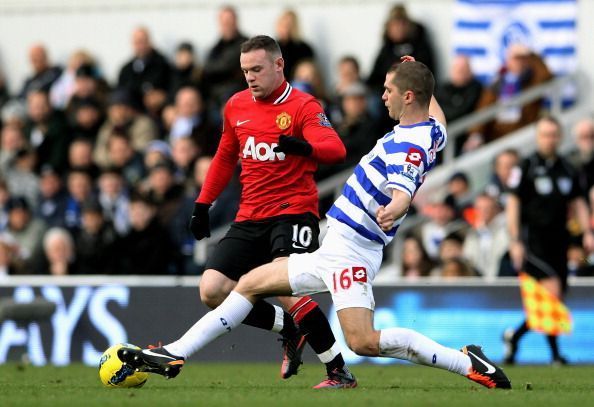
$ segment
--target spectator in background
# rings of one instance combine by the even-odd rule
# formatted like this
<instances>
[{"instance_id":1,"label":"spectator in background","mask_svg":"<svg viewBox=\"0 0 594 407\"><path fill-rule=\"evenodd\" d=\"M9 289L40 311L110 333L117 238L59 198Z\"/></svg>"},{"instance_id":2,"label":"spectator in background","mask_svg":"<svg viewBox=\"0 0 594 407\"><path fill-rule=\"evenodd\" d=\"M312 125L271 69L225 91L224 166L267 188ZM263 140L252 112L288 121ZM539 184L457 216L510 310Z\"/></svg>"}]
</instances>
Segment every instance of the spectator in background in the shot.
<instances>
[{"instance_id":1,"label":"spectator in background","mask_svg":"<svg viewBox=\"0 0 594 407\"><path fill-rule=\"evenodd\" d=\"M62 112L54 109L50 106L48 95L45 91L33 90L28 93L27 99L28 119L24 131L27 139L30 145L35 151L37 158L37 172L43 164L51 164L54 168L62 170L67 166L67 152L70 141L70 130L67 124L66 118Z\"/></svg>"},{"instance_id":2,"label":"spectator in background","mask_svg":"<svg viewBox=\"0 0 594 407\"><path fill-rule=\"evenodd\" d=\"M15 155L12 167L5 174L10 194L14 196L21 196L27 199L29 204L34 211L37 206L38 202L39 180L34 170L35 169L36 159L34 152L29 148L22 148L17 151Z\"/></svg>"},{"instance_id":3,"label":"spectator in background","mask_svg":"<svg viewBox=\"0 0 594 407\"><path fill-rule=\"evenodd\" d=\"M447 184L447 194L445 199L452 203L455 213L454 215L456 219L468 221L465 211L472 206L472 202L473 198L468 177L464 172L458 171L451 175Z\"/></svg>"},{"instance_id":4,"label":"spectator in background","mask_svg":"<svg viewBox=\"0 0 594 407\"><path fill-rule=\"evenodd\" d=\"M573 135L575 142L575 148L567 157L570 162L578 171L578 178L582 189L586 194L586 199L589 199L588 195L594 186L594 121L590 118L586 118L577 122L573 129Z\"/></svg>"},{"instance_id":5,"label":"spectator in background","mask_svg":"<svg viewBox=\"0 0 594 407\"><path fill-rule=\"evenodd\" d=\"M124 65L120 71L118 79L118 88L122 89L126 89L130 92L133 99L140 105L140 98L146 90L153 88L164 89L168 89L170 76L170 65L164 56L156 50L151 41L150 34L146 27L137 27L132 34L131 42L133 51L133 56L131 60Z\"/></svg>"},{"instance_id":6,"label":"spectator in background","mask_svg":"<svg viewBox=\"0 0 594 407\"><path fill-rule=\"evenodd\" d=\"M123 236L128 232L130 227L129 214L129 194L124 179L120 170L114 167L109 167L102 171L98 181L99 192L98 193L98 200L102 207L105 221L111 223L118 234Z\"/></svg>"},{"instance_id":7,"label":"spectator in background","mask_svg":"<svg viewBox=\"0 0 594 407\"><path fill-rule=\"evenodd\" d=\"M135 187L145 176L146 170L144 166L142 154L134 150L129 136L125 133L118 131L114 131L110 136L107 143L108 151L108 161L109 166L116 167L122 174L128 186Z\"/></svg>"},{"instance_id":8,"label":"spectator in background","mask_svg":"<svg viewBox=\"0 0 594 407\"><path fill-rule=\"evenodd\" d=\"M220 135L219 130L211 124L210 120L206 112L202 96L197 89L190 87L184 87L178 91L175 101L176 116L172 126L169 139L171 145L176 138L191 136L194 140L200 155L206 155L211 156L215 153Z\"/></svg>"},{"instance_id":9,"label":"spectator in background","mask_svg":"<svg viewBox=\"0 0 594 407\"><path fill-rule=\"evenodd\" d=\"M77 100L70 112L71 116L71 124L73 137L80 138L85 138L93 142L97 139L98 133L104 121L104 111L100 104L95 98L89 97L89 98Z\"/></svg>"},{"instance_id":10,"label":"spectator in background","mask_svg":"<svg viewBox=\"0 0 594 407\"><path fill-rule=\"evenodd\" d=\"M60 228L50 228L45 234L43 238L43 247L46 263L45 268L39 272L56 276L75 274L78 272L75 260L75 253L74 242L71 235L66 229Z\"/></svg>"},{"instance_id":11,"label":"spectator in background","mask_svg":"<svg viewBox=\"0 0 594 407\"><path fill-rule=\"evenodd\" d=\"M457 55L454 58L450 67L449 79L447 81L437 85L435 92L435 96L441 107L449 124L471 113L476 109L479 99L481 95L483 86L473 74L470 63L469 58L463 55ZM459 152L465 139L464 137L459 137L452 141L455 143L455 151Z\"/></svg>"},{"instance_id":12,"label":"spectator in background","mask_svg":"<svg viewBox=\"0 0 594 407\"><path fill-rule=\"evenodd\" d=\"M240 50L241 44L248 39L239 31L237 14L235 9L231 6L224 6L219 10L218 21L220 38L214 46L209 52L203 68L203 83L207 100L211 101L212 105L209 109L219 118L221 108L230 96L240 90L245 89L246 85L239 63Z\"/></svg>"},{"instance_id":13,"label":"spectator in background","mask_svg":"<svg viewBox=\"0 0 594 407\"><path fill-rule=\"evenodd\" d=\"M66 69L62 71L62 72L58 79L53 83L49 92L51 105L56 109L65 110L69 102L71 97L74 93L76 87L75 83L76 73L79 67L86 64L91 66L94 62L94 61L90 54L85 50L80 50L73 52L68 61Z\"/></svg>"},{"instance_id":14,"label":"spectator in background","mask_svg":"<svg viewBox=\"0 0 594 407\"><path fill-rule=\"evenodd\" d=\"M501 69L493 84L484 89L478 102L477 109L489 106L497 102L505 102L529 88L540 84L551 79L552 75L540 56L532 52L527 46L517 43L509 46L506 52L505 64ZM493 121L469 129L470 134L463 147L463 151L470 151L485 143L495 140L531 123L537 120L542 106L542 99L538 99L523 106L511 105L502 110Z\"/></svg>"},{"instance_id":15,"label":"spectator in background","mask_svg":"<svg viewBox=\"0 0 594 407\"><path fill-rule=\"evenodd\" d=\"M111 165L108 155L108 140L114 132L128 135L133 149L137 151L143 151L151 141L158 137L158 130L154 123L146 116L137 112L133 99L128 91L119 89L113 92L109 99L108 116L106 121L100 129L98 135L94 152L94 161L101 167L106 167Z\"/></svg>"},{"instance_id":16,"label":"spectator in background","mask_svg":"<svg viewBox=\"0 0 594 407\"><path fill-rule=\"evenodd\" d=\"M519 155L517 151L513 149L507 149L496 155L493 165L493 171L490 177L490 179L485 189L485 192L497 200L501 207L505 208L507 202L507 198L512 186L518 182L519 170L517 167L519 163Z\"/></svg>"},{"instance_id":17,"label":"spectator in background","mask_svg":"<svg viewBox=\"0 0 594 407\"><path fill-rule=\"evenodd\" d=\"M342 163L334 165L319 165L317 176L318 179L323 179L355 165L360 161L362 156L368 153L377 141L375 138L379 132L375 121L372 117L368 109L367 100L367 89L363 83L357 82L344 89L341 100L342 120L335 124L335 128L346 148L347 154L345 161Z\"/></svg>"},{"instance_id":18,"label":"spectator in background","mask_svg":"<svg viewBox=\"0 0 594 407\"><path fill-rule=\"evenodd\" d=\"M182 42L177 47L174 59L174 64L172 68L172 76L170 84L170 96L172 100L182 87L192 87L197 89L201 89L202 83L202 69L199 65L196 58L193 45L189 42Z\"/></svg>"},{"instance_id":19,"label":"spectator in background","mask_svg":"<svg viewBox=\"0 0 594 407\"><path fill-rule=\"evenodd\" d=\"M320 70L318 66L312 59L308 60L301 60L295 67L291 84L292 86L317 98L321 105L325 110L329 105L329 100L326 93L324 81Z\"/></svg>"},{"instance_id":20,"label":"spectator in background","mask_svg":"<svg viewBox=\"0 0 594 407\"><path fill-rule=\"evenodd\" d=\"M23 271L21 266L19 268L17 257L15 251L14 245L12 241L9 237L5 236L0 236L0 278L10 275L18 274L19 271Z\"/></svg>"},{"instance_id":21,"label":"spectator in background","mask_svg":"<svg viewBox=\"0 0 594 407\"><path fill-rule=\"evenodd\" d=\"M314 53L310 45L301 39L301 35L298 16L295 11L291 9L286 9L279 17L276 24L276 39L280 47L285 63L284 70L285 76L290 82L293 78L294 69L299 61L306 59L314 59Z\"/></svg>"},{"instance_id":22,"label":"spectator in background","mask_svg":"<svg viewBox=\"0 0 594 407\"><path fill-rule=\"evenodd\" d=\"M148 186L147 193L149 197L157 206L157 218L162 226L165 227L177 252L176 257L181 259L181 263L178 272L182 274L197 274L198 270L193 267L193 255L194 239L187 227L187 220L191 218L194 206L194 198L186 195L184 186L177 181L174 176L174 167L173 163L169 161L159 163L150 169L148 179Z\"/></svg>"},{"instance_id":23,"label":"spectator in background","mask_svg":"<svg viewBox=\"0 0 594 407\"><path fill-rule=\"evenodd\" d=\"M340 59L337 65L336 82L334 89L334 97L335 102L339 103L340 99L347 88L354 84L363 82L361 76L359 63L356 57L351 55L347 55L340 58Z\"/></svg>"},{"instance_id":24,"label":"spectator in background","mask_svg":"<svg viewBox=\"0 0 594 407\"><path fill-rule=\"evenodd\" d=\"M61 175L50 165L47 164L42 166L40 171L39 192L39 204L36 212L36 216L44 221L48 227L65 227L66 209L68 201L68 193L64 187Z\"/></svg>"},{"instance_id":25,"label":"spectator in background","mask_svg":"<svg viewBox=\"0 0 594 407\"><path fill-rule=\"evenodd\" d=\"M401 274L405 279L412 280L418 279L420 277L428 277L435 266L434 262L429 257L422 244L421 240L415 236L411 235L404 239L401 257L402 261L401 268Z\"/></svg>"},{"instance_id":26,"label":"spectator in background","mask_svg":"<svg viewBox=\"0 0 594 407\"><path fill-rule=\"evenodd\" d=\"M14 196L7 201L6 206L8 214L8 222L6 231L13 240L16 248L17 257L22 263L23 268L19 273L29 274L38 269L42 251L42 238L46 230L46 226L43 221L34 217L29 204L24 197Z\"/></svg>"},{"instance_id":27,"label":"spectator in background","mask_svg":"<svg viewBox=\"0 0 594 407\"><path fill-rule=\"evenodd\" d=\"M77 169L86 171L91 176L92 180L97 179L100 171L93 161L93 143L89 138L79 137L72 141L69 147L68 156L68 166L70 170Z\"/></svg>"},{"instance_id":28,"label":"spectator in background","mask_svg":"<svg viewBox=\"0 0 594 407\"><path fill-rule=\"evenodd\" d=\"M26 79L21 91L18 97L25 99L31 91L42 91L46 93L50 91L52 84L58 79L62 72L62 68L58 66L51 66L45 47L41 44L34 44L29 50L29 58L32 69L32 75Z\"/></svg>"},{"instance_id":29,"label":"spectator in background","mask_svg":"<svg viewBox=\"0 0 594 407\"><path fill-rule=\"evenodd\" d=\"M148 169L154 167L158 162L168 161L172 159L172 149L170 145L166 142L162 140L154 140L149 143L146 149L144 156L144 167Z\"/></svg>"},{"instance_id":30,"label":"spectator in background","mask_svg":"<svg viewBox=\"0 0 594 407\"><path fill-rule=\"evenodd\" d=\"M439 245L439 251L438 266L432 271L432 275L446 278L463 277L468 277L477 276L473 269L463 257L463 249L464 237L456 231L445 236Z\"/></svg>"},{"instance_id":31,"label":"spectator in background","mask_svg":"<svg viewBox=\"0 0 594 407\"><path fill-rule=\"evenodd\" d=\"M439 256L439 248L442 240L450 233L461 228L461 222L455 220L455 208L452 200L444 199L437 202L425 208L427 212L426 215L431 219L420 227L421 238L424 248L432 260L437 260Z\"/></svg>"},{"instance_id":32,"label":"spectator in background","mask_svg":"<svg viewBox=\"0 0 594 407\"><path fill-rule=\"evenodd\" d=\"M473 223L465 238L463 248L464 257L477 272L491 282L498 276L502 258L507 251L509 243L509 239L505 216L501 211L497 201L494 197L483 193L477 196L474 203L474 210L475 218Z\"/></svg>"},{"instance_id":33,"label":"spectator in background","mask_svg":"<svg viewBox=\"0 0 594 407\"><path fill-rule=\"evenodd\" d=\"M4 179L8 171L13 166L16 155L18 151L26 147L26 142L25 137L21 128L11 124L7 124L2 127L0 134L0 173Z\"/></svg>"},{"instance_id":34,"label":"spectator in background","mask_svg":"<svg viewBox=\"0 0 594 407\"><path fill-rule=\"evenodd\" d=\"M388 18L385 24L383 35L383 44L378 54L375 59L371 73L368 79L368 84L373 91L379 94L383 93L383 86L385 78L385 74L393 64L400 62L402 56L409 55L413 57L418 61L423 62L431 71L435 73L435 66L432 52L432 48L427 37L425 28L419 23L411 20L404 5L398 3L390 10Z\"/></svg>"},{"instance_id":35,"label":"spectator in background","mask_svg":"<svg viewBox=\"0 0 594 407\"><path fill-rule=\"evenodd\" d=\"M142 96L142 102L146 116L150 118L158 129L159 134L163 134L164 130L164 126L162 122L162 112L167 104L168 90L164 88L153 86L147 86L144 90Z\"/></svg>"},{"instance_id":36,"label":"spectator in background","mask_svg":"<svg viewBox=\"0 0 594 407\"><path fill-rule=\"evenodd\" d=\"M450 69L450 76L448 81L437 86L435 96L443 110L447 120L451 122L464 116L474 111L482 91L482 85L474 76L471 69L469 58L463 55L457 55L453 60Z\"/></svg>"},{"instance_id":37,"label":"spectator in background","mask_svg":"<svg viewBox=\"0 0 594 407\"><path fill-rule=\"evenodd\" d=\"M92 199L82 203L82 221L81 228L75 232L75 253L77 261L77 273L86 275L93 274L113 274L116 272L115 263L116 263L114 246L117 236L116 232L110 223L105 221L102 207L98 201Z\"/></svg>"},{"instance_id":38,"label":"spectator in background","mask_svg":"<svg viewBox=\"0 0 594 407\"><path fill-rule=\"evenodd\" d=\"M65 213L65 219L64 223L66 228L73 231L77 229L81 226L81 207L84 202L92 198L93 194L93 182L89 173L83 169L72 169L67 176L67 184L68 198Z\"/></svg>"},{"instance_id":39,"label":"spectator in background","mask_svg":"<svg viewBox=\"0 0 594 407\"><path fill-rule=\"evenodd\" d=\"M191 137L181 137L172 142L172 154L171 154L176 171L175 176L184 184L184 189L190 196L194 196L193 183L193 179L194 163L198 156L198 149L194 141Z\"/></svg>"},{"instance_id":40,"label":"spectator in background","mask_svg":"<svg viewBox=\"0 0 594 407\"><path fill-rule=\"evenodd\" d=\"M174 266L176 251L167 231L156 218L157 209L155 205L149 198L137 194L132 196L129 208L129 215L131 228L128 234L118 240L115 245L117 252L115 256L118 263L118 271L122 274L155 275L162 274L171 274L172 271L177 272Z\"/></svg>"},{"instance_id":41,"label":"spectator in background","mask_svg":"<svg viewBox=\"0 0 594 407\"><path fill-rule=\"evenodd\" d=\"M2 107L1 114L0 118L3 126L14 126L22 129L25 125L27 118L27 110L26 103L18 99L11 99L6 102Z\"/></svg>"}]
</instances>

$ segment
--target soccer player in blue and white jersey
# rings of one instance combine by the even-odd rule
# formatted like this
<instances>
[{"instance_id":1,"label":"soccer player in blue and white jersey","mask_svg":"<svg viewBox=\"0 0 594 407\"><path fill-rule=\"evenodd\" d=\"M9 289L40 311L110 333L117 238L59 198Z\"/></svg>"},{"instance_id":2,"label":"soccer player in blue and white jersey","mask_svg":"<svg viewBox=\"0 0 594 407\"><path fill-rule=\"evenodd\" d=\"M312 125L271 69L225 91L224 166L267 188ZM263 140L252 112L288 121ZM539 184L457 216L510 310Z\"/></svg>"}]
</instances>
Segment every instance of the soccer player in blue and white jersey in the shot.
<instances>
[{"instance_id":1,"label":"soccer player in blue and white jersey","mask_svg":"<svg viewBox=\"0 0 594 407\"><path fill-rule=\"evenodd\" d=\"M328 212L328 231L320 248L313 253L293 254L287 259L276 261L257 268L242 277L234 290L220 306L203 317L178 340L163 347L136 351L128 348L121 351L120 357L138 369L173 377L177 375L186 358L219 336L238 326L250 311L258 299L274 295L291 295L300 296L327 291L331 293L348 347L359 355L391 357L448 370L467 377L489 388L511 388L511 383L502 370L486 357L479 346L469 344L460 351L442 346L421 334L406 328L392 328L377 330L373 327L374 300L372 290L372 282L380 268L383 248L392 240L427 172L435 165L436 155L446 144L443 112L433 97L434 79L428 68L410 57L403 57L403 63L390 69L386 76L383 100L391 118L399 121L392 131L379 140L370 153L361 159L353 174L347 181L342 194ZM355 387L334 374L323 387Z\"/></svg>"}]
</instances>

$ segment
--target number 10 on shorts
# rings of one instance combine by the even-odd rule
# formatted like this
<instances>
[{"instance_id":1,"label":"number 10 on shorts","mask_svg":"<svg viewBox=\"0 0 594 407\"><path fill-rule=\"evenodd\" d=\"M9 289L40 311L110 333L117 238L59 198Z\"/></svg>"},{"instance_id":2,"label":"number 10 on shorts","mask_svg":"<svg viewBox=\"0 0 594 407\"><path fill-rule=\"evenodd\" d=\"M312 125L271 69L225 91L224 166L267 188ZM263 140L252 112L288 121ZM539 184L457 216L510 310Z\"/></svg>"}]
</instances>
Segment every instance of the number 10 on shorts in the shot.
<instances>
[{"instance_id":1,"label":"number 10 on shorts","mask_svg":"<svg viewBox=\"0 0 594 407\"><path fill-rule=\"evenodd\" d=\"M365 267L353 267L344 269L342 271L333 273L333 291L336 292L340 289L344 290L348 290L351 286L353 282L367 283L367 272Z\"/></svg>"}]
</instances>

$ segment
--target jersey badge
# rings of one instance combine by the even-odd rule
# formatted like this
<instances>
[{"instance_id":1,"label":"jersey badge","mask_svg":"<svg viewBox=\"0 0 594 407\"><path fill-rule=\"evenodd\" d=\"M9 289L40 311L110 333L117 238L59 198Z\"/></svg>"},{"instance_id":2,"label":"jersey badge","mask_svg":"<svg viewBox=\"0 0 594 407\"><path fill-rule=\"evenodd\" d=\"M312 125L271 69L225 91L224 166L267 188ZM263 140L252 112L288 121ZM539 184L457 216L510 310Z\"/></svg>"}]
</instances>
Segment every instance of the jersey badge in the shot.
<instances>
[{"instance_id":1,"label":"jersey badge","mask_svg":"<svg viewBox=\"0 0 594 407\"><path fill-rule=\"evenodd\" d=\"M332 127L332 125L327 117L324 113L318 113L317 116L319 120L319 125L323 126L324 127Z\"/></svg>"},{"instance_id":2,"label":"jersey badge","mask_svg":"<svg viewBox=\"0 0 594 407\"><path fill-rule=\"evenodd\" d=\"M563 195L567 195L571 192L573 184L571 178L566 177L562 177L558 179L557 180L557 184L560 191Z\"/></svg>"},{"instance_id":3,"label":"jersey badge","mask_svg":"<svg viewBox=\"0 0 594 407\"><path fill-rule=\"evenodd\" d=\"M283 112L278 115L276 119L276 123L277 127L281 130L285 130L291 126L292 120L291 116L287 113Z\"/></svg>"}]
</instances>

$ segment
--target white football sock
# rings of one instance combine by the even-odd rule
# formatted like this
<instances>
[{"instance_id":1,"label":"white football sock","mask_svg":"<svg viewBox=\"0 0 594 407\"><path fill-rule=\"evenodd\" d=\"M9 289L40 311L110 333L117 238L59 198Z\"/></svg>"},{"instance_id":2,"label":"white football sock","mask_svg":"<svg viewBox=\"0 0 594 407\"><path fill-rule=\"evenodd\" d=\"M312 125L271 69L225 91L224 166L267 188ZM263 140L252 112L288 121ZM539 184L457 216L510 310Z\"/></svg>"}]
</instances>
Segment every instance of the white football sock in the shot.
<instances>
[{"instance_id":1,"label":"white football sock","mask_svg":"<svg viewBox=\"0 0 594 407\"><path fill-rule=\"evenodd\" d=\"M240 294L233 290L226 299L215 309L207 313L186 332L181 338L176 341L164 346L167 351L176 356L187 358L218 337L230 331L242 323L245 318L253 308L253 304Z\"/></svg>"},{"instance_id":2,"label":"white football sock","mask_svg":"<svg viewBox=\"0 0 594 407\"><path fill-rule=\"evenodd\" d=\"M284 327L284 311L281 307L274 305L273 306L275 310L275 320L272 329L271 329L273 332L280 333Z\"/></svg>"},{"instance_id":3,"label":"white football sock","mask_svg":"<svg viewBox=\"0 0 594 407\"><path fill-rule=\"evenodd\" d=\"M385 357L389 357L406 360L419 364L440 368L466 376L469 372L472 365L470 358L465 354L457 350L445 347L417 332L406 328L390 328L381 330L379 343L380 355Z\"/></svg>"}]
</instances>

